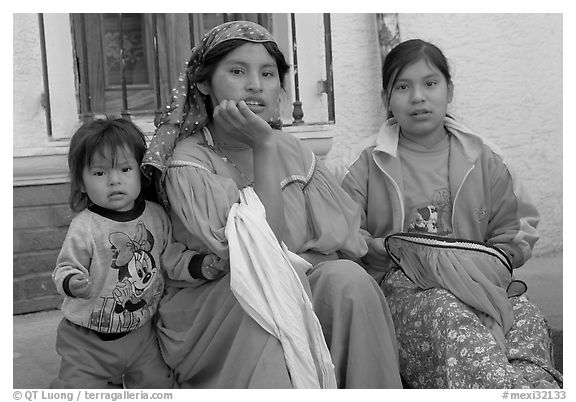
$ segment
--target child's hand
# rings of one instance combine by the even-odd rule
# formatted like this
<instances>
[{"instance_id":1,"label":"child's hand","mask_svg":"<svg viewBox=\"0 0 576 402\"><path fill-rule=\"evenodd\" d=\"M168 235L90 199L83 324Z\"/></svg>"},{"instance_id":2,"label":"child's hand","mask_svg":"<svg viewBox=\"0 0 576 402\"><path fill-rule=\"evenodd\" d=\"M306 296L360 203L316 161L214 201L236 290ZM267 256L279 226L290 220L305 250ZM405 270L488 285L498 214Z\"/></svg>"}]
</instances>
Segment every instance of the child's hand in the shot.
<instances>
[{"instance_id":1,"label":"child's hand","mask_svg":"<svg viewBox=\"0 0 576 402\"><path fill-rule=\"evenodd\" d=\"M208 280L215 280L220 278L229 272L230 268L227 260L220 259L217 255L211 254L207 254L204 258L202 262L201 271L203 276Z\"/></svg>"},{"instance_id":2,"label":"child's hand","mask_svg":"<svg viewBox=\"0 0 576 402\"><path fill-rule=\"evenodd\" d=\"M69 291L70 289L71 294L78 298L88 299L90 296L92 287L92 283L89 276L84 274L77 274L72 277L68 283Z\"/></svg>"}]
</instances>

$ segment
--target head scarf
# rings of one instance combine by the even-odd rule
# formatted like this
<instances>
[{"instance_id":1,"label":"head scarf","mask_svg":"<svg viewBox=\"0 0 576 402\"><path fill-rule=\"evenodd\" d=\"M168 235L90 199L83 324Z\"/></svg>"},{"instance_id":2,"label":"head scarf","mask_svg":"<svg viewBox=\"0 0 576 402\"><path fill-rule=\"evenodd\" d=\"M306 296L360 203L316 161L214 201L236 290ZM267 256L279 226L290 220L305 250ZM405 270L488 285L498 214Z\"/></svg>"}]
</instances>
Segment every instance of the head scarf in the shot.
<instances>
[{"instance_id":1,"label":"head scarf","mask_svg":"<svg viewBox=\"0 0 576 402\"><path fill-rule=\"evenodd\" d=\"M162 114L161 119L142 162L142 171L147 176L155 179L159 198L164 205L168 206L167 198L161 183L166 171L166 162L170 157L177 142L182 139L199 132L209 121L204 95L198 89L196 79L197 72L201 68L207 54L218 45L229 40L239 39L254 43L275 42L271 34L263 27L253 22L247 21L231 21L215 27L206 34L200 43L192 49L192 54L185 70L180 74L177 84L173 90L168 104Z\"/></svg>"}]
</instances>

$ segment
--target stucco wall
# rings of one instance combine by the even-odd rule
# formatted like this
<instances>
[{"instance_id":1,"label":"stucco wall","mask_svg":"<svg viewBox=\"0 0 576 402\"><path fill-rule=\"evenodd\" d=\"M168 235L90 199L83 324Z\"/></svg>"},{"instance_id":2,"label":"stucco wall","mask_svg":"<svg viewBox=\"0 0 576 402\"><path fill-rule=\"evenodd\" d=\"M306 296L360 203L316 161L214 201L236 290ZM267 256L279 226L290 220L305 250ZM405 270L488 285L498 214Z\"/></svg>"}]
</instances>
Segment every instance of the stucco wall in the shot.
<instances>
[{"instance_id":1,"label":"stucco wall","mask_svg":"<svg viewBox=\"0 0 576 402\"><path fill-rule=\"evenodd\" d=\"M41 53L39 40L38 15L33 13L27 14L14 14L13 21L13 145L15 151L34 146L40 147L49 143L46 128L46 117L45 110L41 105L41 96L44 91L42 73Z\"/></svg>"},{"instance_id":2,"label":"stucco wall","mask_svg":"<svg viewBox=\"0 0 576 402\"><path fill-rule=\"evenodd\" d=\"M562 246L562 17L557 14L399 14L401 39L418 37L435 42L444 50L452 65L456 92L451 111L480 133L499 145L508 155L528 188L542 216L540 226L541 238L536 249L537 254L560 250ZM335 93L336 124L328 130L334 137L333 147L327 157L327 163L332 166L355 144L377 131L384 118L381 99L380 61L374 14L354 14L334 13L332 17L333 62ZM45 112L40 103L43 88L38 35L38 14L14 14L13 27L13 147L15 155L27 154L32 147L35 152L53 153L57 144L47 138Z\"/></svg>"},{"instance_id":3,"label":"stucco wall","mask_svg":"<svg viewBox=\"0 0 576 402\"><path fill-rule=\"evenodd\" d=\"M418 37L435 43L443 50L451 64L455 89L455 96L449 110L479 133L498 145L508 157L531 194L541 214L540 230L541 238L535 249L536 254L562 250L562 14L398 14L401 40ZM334 132L334 145L326 161L333 167L351 146L377 130L383 119L380 95L381 81L374 16L370 14L333 14L334 66L337 122Z\"/></svg>"}]
</instances>

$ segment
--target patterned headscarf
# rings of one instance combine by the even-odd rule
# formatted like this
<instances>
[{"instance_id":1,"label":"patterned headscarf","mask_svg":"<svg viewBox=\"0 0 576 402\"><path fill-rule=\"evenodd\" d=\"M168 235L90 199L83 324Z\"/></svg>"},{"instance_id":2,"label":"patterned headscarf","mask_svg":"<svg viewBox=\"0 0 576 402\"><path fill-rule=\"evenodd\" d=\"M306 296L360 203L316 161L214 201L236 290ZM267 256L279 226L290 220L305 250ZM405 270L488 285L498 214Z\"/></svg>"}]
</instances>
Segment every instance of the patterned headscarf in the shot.
<instances>
[{"instance_id":1,"label":"patterned headscarf","mask_svg":"<svg viewBox=\"0 0 576 402\"><path fill-rule=\"evenodd\" d=\"M209 121L204 95L199 91L196 80L197 74L203 63L207 54L218 45L229 40L239 39L254 43L275 42L271 34L263 27L253 22L247 21L231 21L215 27L204 36L200 44L194 47L186 69L180 75L176 86L172 92L171 98L163 113L155 134L143 159L142 168L145 175L155 179L159 197L165 206L169 206L161 184L167 168L166 162L170 157L177 142L182 139L199 132Z\"/></svg>"}]
</instances>

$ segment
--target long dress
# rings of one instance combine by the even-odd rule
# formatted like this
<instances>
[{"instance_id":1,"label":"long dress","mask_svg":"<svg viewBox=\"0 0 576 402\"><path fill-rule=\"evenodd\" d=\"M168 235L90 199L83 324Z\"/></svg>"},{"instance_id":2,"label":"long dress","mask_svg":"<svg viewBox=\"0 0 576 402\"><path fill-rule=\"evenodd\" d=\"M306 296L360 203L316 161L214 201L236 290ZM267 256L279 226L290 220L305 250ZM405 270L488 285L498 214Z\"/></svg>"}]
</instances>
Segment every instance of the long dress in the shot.
<instances>
[{"instance_id":1,"label":"long dress","mask_svg":"<svg viewBox=\"0 0 576 402\"><path fill-rule=\"evenodd\" d=\"M551 347L546 320L540 310L523 295L509 298L515 316L512 326L505 336L507 349L504 354L490 331L481 321L478 315L449 291L444 289L434 288L423 290L416 286L399 268L391 271L382 285L393 315L399 343L400 362L403 379L413 388L555 388L562 383L562 375L554 369L550 353Z\"/></svg>"},{"instance_id":2,"label":"long dress","mask_svg":"<svg viewBox=\"0 0 576 402\"><path fill-rule=\"evenodd\" d=\"M292 388L280 342L264 330L244 312L231 292L229 274L216 281L193 280L187 272L168 272L167 289L159 307L158 332L162 352L167 363L174 369L177 382L184 388ZM350 260L340 259L317 264L308 276L314 310L319 319L334 364L338 388L401 388L396 339L392 319L385 297L374 279L358 265ZM278 163L283 172L282 191L285 207L287 235L283 241L293 253L312 251L327 254L338 252L349 258L357 258L366 252L366 245L359 232L360 217L358 207L331 177L327 170L301 142L288 134L278 133L284 137L280 144ZM202 253L214 253L225 259L228 255L227 242L224 234L229 208L240 199L238 189L247 186L247 179L233 165L207 145L199 145L197 138L189 137L178 144L169 163L166 184L175 239Z\"/></svg>"}]
</instances>

